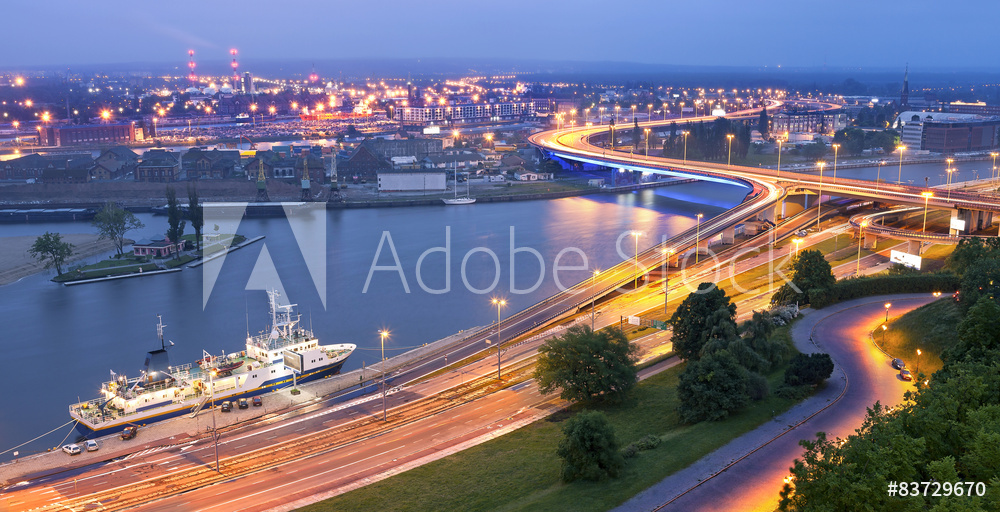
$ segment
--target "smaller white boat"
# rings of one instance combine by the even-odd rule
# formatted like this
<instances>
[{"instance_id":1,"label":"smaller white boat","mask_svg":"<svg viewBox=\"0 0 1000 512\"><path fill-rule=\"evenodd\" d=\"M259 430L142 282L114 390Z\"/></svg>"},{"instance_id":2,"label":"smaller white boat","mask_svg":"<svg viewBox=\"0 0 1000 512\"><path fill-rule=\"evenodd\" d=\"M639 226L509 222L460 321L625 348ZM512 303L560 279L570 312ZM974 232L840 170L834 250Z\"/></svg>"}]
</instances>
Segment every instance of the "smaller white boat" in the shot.
<instances>
[{"instance_id":1,"label":"smaller white boat","mask_svg":"<svg viewBox=\"0 0 1000 512\"><path fill-rule=\"evenodd\" d=\"M454 173L455 177L455 197L451 199L442 198L443 203L447 205L459 205L472 204L476 202L476 199L470 197L471 185L469 182L468 178L466 179L467 185L467 194L463 197L457 197L458 179L457 168Z\"/></svg>"}]
</instances>

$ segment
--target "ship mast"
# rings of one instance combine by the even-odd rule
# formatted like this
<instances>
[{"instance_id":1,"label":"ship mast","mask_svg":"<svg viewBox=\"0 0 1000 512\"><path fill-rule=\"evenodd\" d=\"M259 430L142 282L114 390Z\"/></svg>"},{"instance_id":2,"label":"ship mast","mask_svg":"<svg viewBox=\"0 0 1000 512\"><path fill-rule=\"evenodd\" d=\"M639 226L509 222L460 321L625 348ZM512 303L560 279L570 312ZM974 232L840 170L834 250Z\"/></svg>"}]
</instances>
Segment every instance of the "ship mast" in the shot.
<instances>
[{"instance_id":1,"label":"ship mast","mask_svg":"<svg viewBox=\"0 0 1000 512\"><path fill-rule=\"evenodd\" d=\"M157 317L158 318L157 331L158 336L161 343L161 349L165 350L165 346L163 330L167 326L162 323L162 316L158 314Z\"/></svg>"}]
</instances>

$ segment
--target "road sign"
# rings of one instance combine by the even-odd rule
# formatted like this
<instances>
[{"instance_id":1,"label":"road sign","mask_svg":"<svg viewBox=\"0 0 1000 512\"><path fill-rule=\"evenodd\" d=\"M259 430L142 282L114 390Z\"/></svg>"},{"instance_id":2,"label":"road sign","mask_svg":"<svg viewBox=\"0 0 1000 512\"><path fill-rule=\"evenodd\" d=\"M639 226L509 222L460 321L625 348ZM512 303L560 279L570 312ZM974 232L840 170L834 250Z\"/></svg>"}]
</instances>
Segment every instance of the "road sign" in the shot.
<instances>
[{"instance_id":1,"label":"road sign","mask_svg":"<svg viewBox=\"0 0 1000 512\"><path fill-rule=\"evenodd\" d=\"M641 325L641 320L639 316L629 316L628 319L628 323L632 325Z\"/></svg>"}]
</instances>

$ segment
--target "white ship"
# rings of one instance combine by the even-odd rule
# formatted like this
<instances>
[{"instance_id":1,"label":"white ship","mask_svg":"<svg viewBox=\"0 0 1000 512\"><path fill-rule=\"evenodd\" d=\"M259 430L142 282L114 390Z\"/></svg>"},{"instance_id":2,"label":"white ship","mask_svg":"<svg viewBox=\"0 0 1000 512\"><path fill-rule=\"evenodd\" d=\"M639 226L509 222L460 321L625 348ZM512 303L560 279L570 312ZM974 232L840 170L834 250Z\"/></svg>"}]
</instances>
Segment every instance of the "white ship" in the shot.
<instances>
[{"instance_id":1,"label":"white ship","mask_svg":"<svg viewBox=\"0 0 1000 512\"><path fill-rule=\"evenodd\" d=\"M357 347L353 344L321 345L312 332L298 325L301 316L292 314L294 305L278 305L278 292L272 291L270 295L271 329L247 338L245 351L215 356L205 353L201 360L177 366L170 365L163 336L164 324L159 320L157 330L161 348L148 353L144 368L139 377L131 378L112 372L112 380L101 385L100 398L70 405L70 415L77 421L76 430L89 437L120 430L129 425L142 425L185 414L193 416L207 405L259 394L276 389L337 374L346 360Z\"/></svg>"}]
</instances>

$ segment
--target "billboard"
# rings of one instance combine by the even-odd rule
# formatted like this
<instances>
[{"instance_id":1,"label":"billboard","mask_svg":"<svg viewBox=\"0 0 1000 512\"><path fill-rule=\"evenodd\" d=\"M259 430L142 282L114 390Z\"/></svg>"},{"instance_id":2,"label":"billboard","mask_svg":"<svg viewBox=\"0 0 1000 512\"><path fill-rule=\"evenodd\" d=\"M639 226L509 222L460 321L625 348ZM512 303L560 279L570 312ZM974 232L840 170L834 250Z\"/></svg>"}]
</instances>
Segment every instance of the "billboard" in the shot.
<instances>
[{"instance_id":1,"label":"billboard","mask_svg":"<svg viewBox=\"0 0 1000 512\"><path fill-rule=\"evenodd\" d=\"M890 262L899 264L919 270L920 270L922 257L895 250L891 250L890 255Z\"/></svg>"},{"instance_id":2,"label":"billboard","mask_svg":"<svg viewBox=\"0 0 1000 512\"><path fill-rule=\"evenodd\" d=\"M966 226L966 221L963 219L951 218L950 223L950 229L960 231L964 231Z\"/></svg>"},{"instance_id":3,"label":"billboard","mask_svg":"<svg viewBox=\"0 0 1000 512\"><path fill-rule=\"evenodd\" d=\"M299 373L303 373L304 362L304 358L303 354L285 349L282 353L284 366L293 370Z\"/></svg>"},{"instance_id":4,"label":"billboard","mask_svg":"<svg viewBox=\"0 0 1000 512\"><path fill-rule=\"evenodd\" d=\"M628 319L628 323L632 325L639 325L641 324L641 320L639 316L629 316Z\"/></svg>"}]
</instances>

